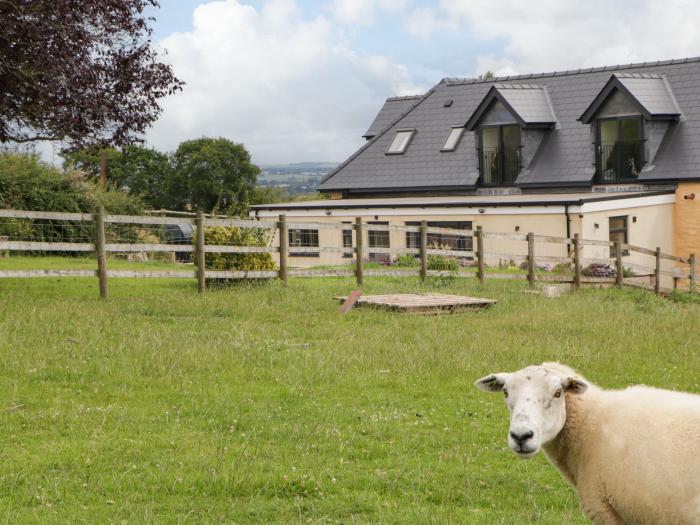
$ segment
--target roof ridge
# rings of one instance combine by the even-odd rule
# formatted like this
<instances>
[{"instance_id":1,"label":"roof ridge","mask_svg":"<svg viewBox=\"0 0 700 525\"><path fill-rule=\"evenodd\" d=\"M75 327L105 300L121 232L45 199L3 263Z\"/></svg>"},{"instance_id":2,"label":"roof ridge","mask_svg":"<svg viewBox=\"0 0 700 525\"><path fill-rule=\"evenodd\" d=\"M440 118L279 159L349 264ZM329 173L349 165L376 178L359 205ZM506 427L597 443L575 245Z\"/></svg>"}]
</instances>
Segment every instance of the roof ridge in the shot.
<instances>
[{"instance_id":1,"label":"roof ridge","mask_svg":"<svg viewBox=\"0 0 700 525\"><path fill-rule=\"evenodd\" d=\"M415 100L419 99L423 97L423 95L408 95L406 96L399 96L389 97L384 101L387 102L394 101L411 100Z\"/></svg>"},{"instance_id":2,"label":"roof ridge","mask_svg":"<svg viewBox=\"0 0 700 525\"><path fill-rule=\"evenodd\" d=\"M696 56L679 59L674 59L636 63L631 63L613 66L607 66L587 68L583 68L575 70L567 70L538 73L534 73L506 76L496 77L488 79L451 77L443 79L448 86L485 83L489 84L506 81L564 76L586 73L613 71L645 67L654 67L658 66L700 62L700 56Z\"/></svg>"}]
</instances>

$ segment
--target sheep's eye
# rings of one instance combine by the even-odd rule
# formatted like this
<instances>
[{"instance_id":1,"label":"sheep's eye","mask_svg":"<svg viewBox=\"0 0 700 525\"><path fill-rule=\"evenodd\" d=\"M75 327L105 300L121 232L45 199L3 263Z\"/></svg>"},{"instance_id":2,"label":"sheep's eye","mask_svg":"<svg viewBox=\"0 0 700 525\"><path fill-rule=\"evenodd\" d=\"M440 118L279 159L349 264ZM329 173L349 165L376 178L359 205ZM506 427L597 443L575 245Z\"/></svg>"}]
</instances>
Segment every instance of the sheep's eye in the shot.
<instances>
[{"instance_id":1,"label":"sheep's eye","mask_svg":"<svg viewBox=\"0 0 700 525\"><path fill-rule=\"evenodd\" d=\"M559 389L555 391L554 397L557 398L561 397L562 393L562 391L563 390Z\"/></svg>"},{"instance_id":2,"label":"sheep's eye","mask_svg":"<svg viewBox=\"0 0 700 525\"><path fill-rule=\"evenodd\" d=\"M508 391L505 389L503 389L503 392L506 399L508 396Z\"/></svg>"}]
</instances>

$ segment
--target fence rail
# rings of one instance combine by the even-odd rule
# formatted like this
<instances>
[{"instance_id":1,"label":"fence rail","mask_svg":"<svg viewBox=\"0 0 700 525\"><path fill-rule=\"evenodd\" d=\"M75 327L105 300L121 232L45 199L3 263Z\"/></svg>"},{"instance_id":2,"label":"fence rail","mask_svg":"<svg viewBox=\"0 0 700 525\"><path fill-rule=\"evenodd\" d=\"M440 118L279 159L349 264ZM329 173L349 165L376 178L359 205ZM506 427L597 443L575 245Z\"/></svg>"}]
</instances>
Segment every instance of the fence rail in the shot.
<instances>
[{"instance_id":1,"label":"fence rail","mask_svg":"<svg viewBox=\"0 0 700 525\"><path fill-rule=\"evenodd\" d=\"M0 253L14 251L95 253L98 264L97 270L0 270L0 278L71 277L99 277L101 297L107 297L107 278L197 278L200 292L206 290L206 279L263 279L278 278L286 283L288 277L354 277L361 286L365 277L382 276L418 276L424 280L429 276L448 275L478 278L482 283L488 278L513 279L527 279L531 285L537 282L568 282L579 288L583 284L613 283L617 285L643 286L659 293L663 291L661 283L663 277L672 278L674 289L683 281L691 293L696 290L696 259L694 253L684 257L661 252L660 247L655 249L605 240L518 233L487 232L478 227L474 230L433 227L423 220L419 226L371 224L358 219L353 223L288 222L283 214L277 222L210 217L201 213L179 217L118 215L106 214L101 210L94 214L12 210L0 210L0 217L15 225L26 226L22 221L34 221L35 225L63 228L77 224L89 227L90 234L80 233L80 239L87 242L67 242L63 240L20 240L0 236ZM169 271L112 270L108 268L107 253L150 252L192 254L197 262L197 270ZM213 245L205 243L205 227L234 227L266 230L277 238L274 246ZM279 256L279 269L259 271L216 270L206 268L206 253L215 254L274 254ZM289 255L317 255L321 253L352 254L355 270L337 269L289 268ZM317 238L314 246L296 246L289 243L292 230L323 230L343 231L344 242L346 232L351 232L351 245L321 246ZM486 260L512 257L514 252L494 251L493 247L503 249L502 243L525 243L527 248L517 255L524 259L526 273L486 273ZM418 258L420 263L417 268L365 269L364 264L366 258L374 254L383 255L409 254ZM366 246L366 232L404 232L419 235L410 237L418 246L399 248L387 246ZM477 271L448 272L428 269L428 257L438 255L471 259ZM186 227L196 230L197 245L165 242L147 228ZM139 229L137 237L145 231L144 239L131 239L126 242L108 242L105 225L111 228L135 227ZM615 276L599 278L582 275L582 265L591 263L614 264ZM653 264L627 263L627 267L643 273L626 277L623 256L626 252L653 258ZM570 275L552 275L539 272L538 261L570 266ZM449 236L454 239L470 239L455 246L428 246L428 234ZM611 257L582 257L582 249L587 246L611 249ZM560 245L566 254L562 256L540 253L538 245ZM673 269L663 268L663 260L677 264ZM485 241L491 241L490 250L485 249Z\"/></svg>"}]
</instances>

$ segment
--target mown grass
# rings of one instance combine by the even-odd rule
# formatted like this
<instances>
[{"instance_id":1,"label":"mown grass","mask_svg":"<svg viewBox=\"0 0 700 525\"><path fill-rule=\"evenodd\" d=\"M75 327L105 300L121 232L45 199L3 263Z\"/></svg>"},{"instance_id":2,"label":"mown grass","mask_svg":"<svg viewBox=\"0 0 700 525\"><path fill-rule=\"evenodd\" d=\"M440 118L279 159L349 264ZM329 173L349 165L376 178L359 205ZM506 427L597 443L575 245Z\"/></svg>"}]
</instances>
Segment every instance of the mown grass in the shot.
<instances>
[{"instance_id":1,"label":"mown grass","mask_svg":"<svg viewBox=\"0 0 700 525\"><path fill-rule=\"evenodd\" d=\"M411 523L583 524L575 495L541 455L529 461L518 460L506 447L507 420L502 398L475 390L473 381L489 372L515 369L545 360L562 360L606 388L641 383L700 392L698 343L700 304L675 303L635 290L586 290L554 301L524 292L525 283L493 280L481 287L474 279L434 280L423 286L415 279L368 278L364 293L432 291L494 297L499 303L490 310L444 317L419 317L357 309L341 317L332 297L353 290L352 279L291 280L287 288L275 283L231 287L198 295L193 280L110 280L110 300L100 301L95 278L0 280L0 390L0 515L2 523Z\"/></svg>"}]
</instances>

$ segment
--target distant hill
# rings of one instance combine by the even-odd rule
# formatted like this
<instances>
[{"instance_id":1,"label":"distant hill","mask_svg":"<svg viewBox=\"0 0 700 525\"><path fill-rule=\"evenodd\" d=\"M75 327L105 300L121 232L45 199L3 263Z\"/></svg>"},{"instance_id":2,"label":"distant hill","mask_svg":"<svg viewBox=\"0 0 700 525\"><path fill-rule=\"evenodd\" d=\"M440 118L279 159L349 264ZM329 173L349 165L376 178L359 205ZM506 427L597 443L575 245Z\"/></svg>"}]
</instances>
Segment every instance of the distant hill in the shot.
<instances>
[{"instance_id":1,"label":"distant hill","mask_svg":"<svg viewBox=\"0 0 700 525\"><path fill-rule=\"evenodd\" d=\"M322 178L339 164L334 162L302 162L298 163L267 165L261 165L261 172L258 177L258 186L275 187L281 188L291 195L295 195L303 193L308 193L316 191L316 187Z\"/></svg>"}]
</instances>

